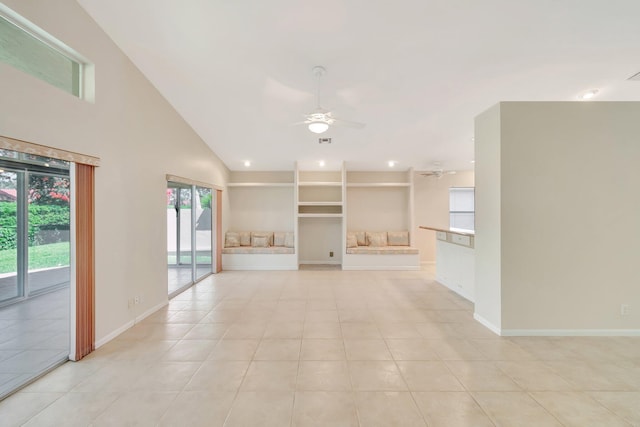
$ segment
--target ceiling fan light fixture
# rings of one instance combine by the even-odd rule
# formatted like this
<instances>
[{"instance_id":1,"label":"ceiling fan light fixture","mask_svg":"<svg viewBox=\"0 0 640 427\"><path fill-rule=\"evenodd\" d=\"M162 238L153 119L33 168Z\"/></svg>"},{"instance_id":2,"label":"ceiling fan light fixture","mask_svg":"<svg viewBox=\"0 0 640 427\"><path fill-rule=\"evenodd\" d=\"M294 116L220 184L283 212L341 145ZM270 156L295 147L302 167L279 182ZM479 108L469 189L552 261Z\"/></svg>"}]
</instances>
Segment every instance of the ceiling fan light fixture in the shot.
<instances>
[{"instance_id":1,"label":"ceiling fan light fixture","mask_svg":"<svg viewBox=\"0 0 640 427\"><path fill-rule=\"evenodd\" d=\"M308 129L312 132L318 134L324 133L324 132L328 130L329 126L326 122L320 121L313 121L308 124Z\"/></svg>"}]
</instances>

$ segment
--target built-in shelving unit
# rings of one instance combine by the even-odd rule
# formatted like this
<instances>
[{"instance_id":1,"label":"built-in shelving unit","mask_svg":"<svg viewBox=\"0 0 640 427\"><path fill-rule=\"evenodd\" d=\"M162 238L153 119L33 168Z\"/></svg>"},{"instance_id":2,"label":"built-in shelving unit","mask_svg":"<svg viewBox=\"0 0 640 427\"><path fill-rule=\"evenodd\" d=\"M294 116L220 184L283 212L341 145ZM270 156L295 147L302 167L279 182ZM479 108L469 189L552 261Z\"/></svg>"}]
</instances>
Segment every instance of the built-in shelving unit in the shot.
<instances>
[{"instance_id":1,"label":"built-in shelving unit","mask_svg":"<svg viewBox=\"0 0 640 427\"><path fill-rule=\"evenodd\" d=\"M227 222L229 227L227 231L253 231L280 232L295 231L297 226L296 185L296 175L294 171L275 171L271 172L251 171L232 171L227 185L230 210L230 215ZM294 245L294 254L223 254L223 268L230 269L297 269L297 246Z\"/></svg>"},{"instance_id":2,"label":"built-in shelving unit","mask_svg":"<svg viewBox=\"0 0 640 427\"><path fill-rule=\"evenodd\" d=\"M339 170L321 170L309 171L299 170L296 166L296 233L300 250L299 263L316 263L341 264L342 254L341 248L344 243L345 175L344 167Z\"/></svg>"},{"instance_id":3,"label":"built-in shelving unit","mask_svg":"<svg viewBox=\"0 0 640 427\"><path fill-rule=\"evenodd\" d=\"M410 247L414 240L413 232L414 228L413 208L414 204L413 179L413 168L403 171L346 171L345 192L346 190L345 205L349 209L345 209L345 240L347 231L409 231ZM375 269L379 268L398 269L419 269L419 255L374 255L346 254L346 241L343 250L343 269Z\"/></svg>"}]
</instances>

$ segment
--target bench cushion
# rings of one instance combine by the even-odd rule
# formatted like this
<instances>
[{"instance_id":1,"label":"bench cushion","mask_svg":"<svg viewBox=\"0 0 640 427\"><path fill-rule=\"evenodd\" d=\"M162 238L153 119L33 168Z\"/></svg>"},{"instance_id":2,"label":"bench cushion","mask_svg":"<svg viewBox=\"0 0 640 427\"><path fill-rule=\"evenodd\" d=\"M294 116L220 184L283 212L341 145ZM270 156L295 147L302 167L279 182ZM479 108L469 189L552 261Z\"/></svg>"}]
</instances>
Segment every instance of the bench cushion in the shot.
<instances>
[{"instance_id":1,"label":"bench cushion","mask_svg":"<svg viewBox=\"0 0 640 427\"><path fill-rule=\"evenodd\" d=\"M275 246L263 248L259 247L241 247L232 247L230 248L226 247L222 249L222 254L291 254L295 253L294 248L280 247L275 247Z\"/></svg>"},{"instance_id":2,"label":"bench cushion","mask_svg":"<svg viewBox=\"0 0 640 427\"><path fill-rule=\"evenodd\" d=\"M418 254L420 249L407 246L387 246L375 247L371 246L365 247L358 246L357 248L347 248L346 253L349 254L378 255L385 254L391 255L398 254Z\"/></svg>"}]
</instances>

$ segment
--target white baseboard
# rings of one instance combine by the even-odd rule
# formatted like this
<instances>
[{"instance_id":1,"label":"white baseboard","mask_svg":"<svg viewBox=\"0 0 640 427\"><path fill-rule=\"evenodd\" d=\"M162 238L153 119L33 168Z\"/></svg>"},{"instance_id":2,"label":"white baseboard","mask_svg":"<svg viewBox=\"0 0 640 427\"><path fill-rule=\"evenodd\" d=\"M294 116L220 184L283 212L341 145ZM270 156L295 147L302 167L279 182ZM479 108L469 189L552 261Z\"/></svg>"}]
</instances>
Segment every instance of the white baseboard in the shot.
<instances>
[{"instance_id":1,"label":"white baseboard","mask_svg":"<svg viewBox=\"0 0 640 427\"><path fill-rule=\"evenodd\" d=\"M481 316L476 313L474 313L474 319L490 330L496 334L500 336L502 335L501 330L501 329L497 327L487 320Z\"/></svg>"},{"instance_id":2,"label":"white baseboard","mask_svg":"<svg viewBox=\"0 0 640 427\"><path fill-rule=\"evenodd\" d=\"M360 265L356 266L343 266L342 270L349 271L405 271L409 270L412 271L416 271L420 270L420 266L364 266Z\"/></svg>"},{"instance_id":3,"label":"white baseboard","mask_svg":"<svg viewBox=\"0 0 640 427\"><path fill-rule=\"evenodd\" d=\"M95 342L95 349L99 348L118 336L130 328L135 325L135 320L130 320L122 326L113 331Z\"/></svg>"},{"instance_id":4,"label":"white baseboard","mask_svg":"<svg viewBox=\"0 0 640 427\"><path fill-rule=\"evenodd\" d=\"M226 265L228 266L224 266L223 271L292 271L299 269L295 266L230 266Z\"/></svg>"},{"instance_id":5,"label":"white baseboard","mask_svg":"<svg viewBox=\"0 0 640 427\"><path fill-rule=\"evenodd\" d=\"M161 303L147 310L143 313L132 320L127 322L122 326L113 331L102 338L96 341L94 345L96 350L97 349L104 345L135 325L154 313L168 304L168 300Z\"/></svg>"},{"instance_id":6,"label":"white baseboard","mask_svg":"<svg viewBox=\"0 0 640 427\"><path fill-rule=\"evenodd\" d=\"M135 322L136 324L140 322L160 309L168 305L168 300L165 301L149 309L140 315L135 318Z\"/></svg>"},{"instance_id":7,"label":"white baseboard","mask_svg":"<svg viewBox=\"0 0 640 427\"><path fill-rule=\"evenodd\" d=\"M333 260L329 261L299 261L299 264L321 265L325 265L323 264L330 265L337 265L341 264L341 261Z\"/></svg>"},{"instance_id":8,"label":"white baseboard","mask_svg":"<svg viewBox=\"0 0 640 427\"><path fill-rule=\"evenodd\" d=\"M504 336L547 336L551 337L572 336L586 336L584 337L593 336L613 337L616 336L640 336L640 330L634 329L503 329L501 335Z\"/></svg>"}]
</instances>

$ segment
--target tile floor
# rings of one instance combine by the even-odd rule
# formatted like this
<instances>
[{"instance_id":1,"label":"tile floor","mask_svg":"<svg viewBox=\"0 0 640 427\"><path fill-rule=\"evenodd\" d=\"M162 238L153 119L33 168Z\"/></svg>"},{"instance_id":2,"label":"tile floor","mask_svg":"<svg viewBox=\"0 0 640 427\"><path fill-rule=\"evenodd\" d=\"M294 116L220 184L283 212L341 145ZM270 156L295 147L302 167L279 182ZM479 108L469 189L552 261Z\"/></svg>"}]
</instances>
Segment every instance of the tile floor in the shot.
<instances>
[{"instance_id":1,"label":"tile floor","mask_svg":"<svg viewBox=\"0 0 640 427\"><path fill-rule=\"evenodd\" d=\"M0 308L0 399L20 386L40 375L45 371L67 359L69 352L69 286ZM4 425L1 417L0 425Z\"/></svg>"},{"instance_id":2,"label":"tile floor","mask_svg":"<svg viewBox=\"0 0 640 427\"><path fill-rule=\"evenodd\" d=\"M211 276L170 301L167 306L76 364L70 362L0 403L0 423L4 426L126 426L431 426L640 426L640 338L499 338L472 320L472 305L433 281L431 272L393 272L298 271L294 272L227 272Z\"/></svg>"}]
</instances>

